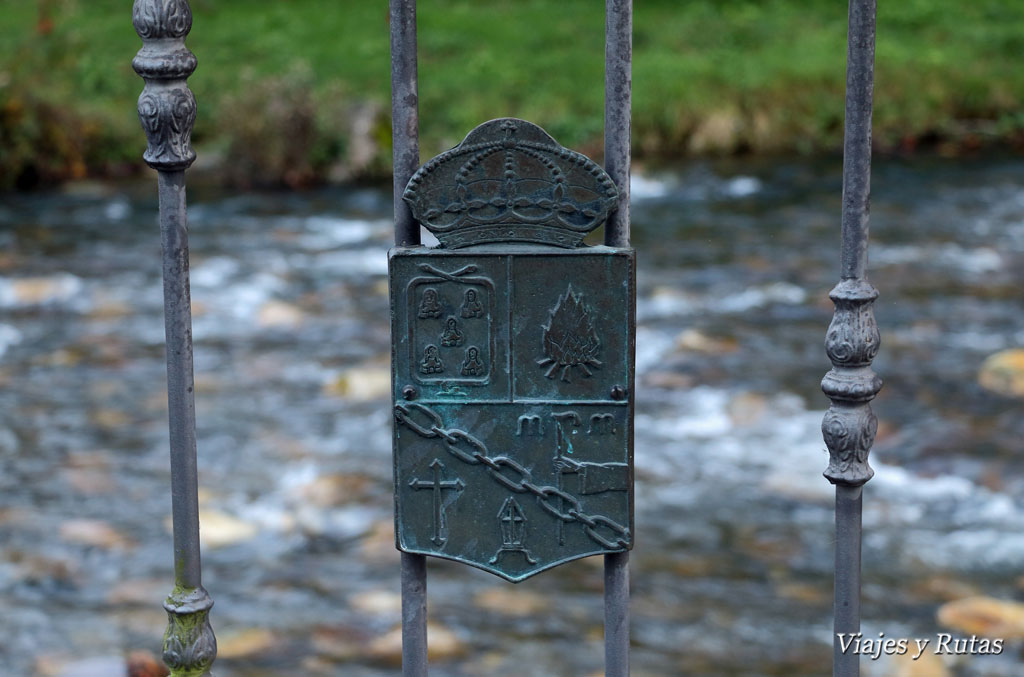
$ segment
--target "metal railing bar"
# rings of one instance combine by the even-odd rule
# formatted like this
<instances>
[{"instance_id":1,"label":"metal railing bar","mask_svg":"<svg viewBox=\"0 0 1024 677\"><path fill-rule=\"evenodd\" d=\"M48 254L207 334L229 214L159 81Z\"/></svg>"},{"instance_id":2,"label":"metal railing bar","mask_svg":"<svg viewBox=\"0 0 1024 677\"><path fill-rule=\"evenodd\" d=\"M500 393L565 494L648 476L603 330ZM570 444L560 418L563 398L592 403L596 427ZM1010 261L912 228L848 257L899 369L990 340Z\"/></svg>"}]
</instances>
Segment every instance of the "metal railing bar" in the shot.
<instances>
[{"instance_id":1,"label":"metal railing bar","mask_svg":"<svg viewBox=\"0 0 1024 677\"><path fill-rule=\"evenodd\" d=\"M403 677L426 677L428 670L427 620L427 589L426 556L402 552L401 557L402 629L403 652L402 657Z\"/></svg>"},{"instance_id":2,"label":"metal railing bar","mask_svg":"<svg viewBox=\"0 0 1024 677\"><path fill-rule=\"evenodd\" d=\"M876 8L876 0L851 0L849 7L849 34L848 38L843 183L842 240L842 278L864 278L866 274L869 225L869 210L870 190Z\"/></svg>"},{"instance_id":3,"label":"metal railing bar","mask_svg":"<svg viewBox=\"0 0 1024 677\"><path fill-rule=\"evenodd\" d=\"M196 589L201 586L201 563L199 533L197 454L196 447L193 356L190 297L188 236L184 171L160 171L158 175L159 203L159 219L162 244L164 301L171 469L173 533L176 581L179 586Z\"/></svg>"},{"instance_id":4,"label":"metal railing bar","mask_svg":"<svg viewBox=\"0 0 1024 677\"><path fill-rule=\"evenodd\" d=\"M419 123L416 0L390 0L390 32L392 87L392 117L395 241L398 246L414 246L420 244L420 229L403 197L408 182L419 167Z\"/></svg>"},{"instance_id":5,"label":"metal railing bar","mask_svg":"<svg viewBox=\"0 0 1024 677\"><path fill-rule=\"evenodd\" d=\"M834 629L834 633L857 633L860 627L861 532L862 498L863 486L836 485L835 517L836 523ZM853 677L859 674L859 654L849 650L845 655L840 649L834 653L834 674L838 677Z\"/></svg>"},{"instance_id":6,"label":"metal railing bar","mask_svg":"<svg viewBox=\"0 0 1024 677\"><path fill-rule=\"evenodd\" d=\"M138 102L139 119L149 141L144 160L158 172L159 224L161 233L172 498L175 587L163 603L168 615L168 628L164 636L163 659L174 675L208 675L216 654L216 640L208 619L213 600L202 586L200 549L193 357L185 171L196 159L190 141L196 114L196 101L186 82L196 67L196 58L184 43L192 25L192 14L187 2L169 4L160 0L134 0L132 22L144 45L133 61L133 67L146 83Z\"/></svg>"},{"instance_id":7,"label":"metal railing bar","mask_svg":"<svg viewBox=\"0 0 1024 677\"><path fill-rule=\"evenodd\" d=\"M614 247L628 247L630 242L630 175L631 153L632 0L606 0L604 167L616 185L620 194L618 207L610 216L605 227L605 244ZM605 624L605 672L608 677L627 677L630 671L629 572L629 551L605 555L604 577L605 593L604 602Z\"/></svg>"},{"instance_id":8,"label":"metal railing bar","mask_svg":"<svg viewBox=\"0 0 1024 677\"><path fill-rule=\"evenodd\" d=\"M868 245L876 9L876 0L849 0L841 236L841 279L830 295L837 308L826 338L826 350L834 366L822 381L822 388L832 401L821 428L831 456L825 475L836 487L836 519L833 675L837 677L859 676L859 655L852 651L843 652L840 636L860 631L860 606L863 485L874 475L867 461L878 425L870 405L883 383L870 367L881 343L872 307L878 293L866 278Z\"/></svg>"},{"instance_id":9,"label":"metal railing bar","mask_svg":"<svg viewBox=\"0 0 1024 677\"><path fill-rule=\"evenodd\" d=\"M605 597L605 672L608 677L627 677L630 672L630 658L629 654L630 636L630 619L629 606L630 594L629 551L605 555L604 575Z\"/></svg>"},{"instance_id":10,"label":"metal railing bar","mask_svg":"<svg viewBox=\"0 0 1024 677\"><path fill-rule=\"evenodd\" d=\"M620 196L617 210L610 215L605 227L605 244L614 247L628 247L630 238L630 200L631 124L632 0L606 0L605 91L604 165L609 176L615 181Z\"/></svg>"},{"instance_id":11,"label":"metal railing bar","mask_svg":"<svg viewBox=\"0 0 1024 677\"><path fill-rule=\"evenodd\" d=\"M399 246L415 246L420 244L420 229L403 197L408 182L419 166L419 121L416 0L389 0L392 95L392 121L395 243ZM401 557L402 632L402 661L404 677L426 677L428 670L427 635L427 587L426 556L402 552Z\"/></svg>"}]
</instances>

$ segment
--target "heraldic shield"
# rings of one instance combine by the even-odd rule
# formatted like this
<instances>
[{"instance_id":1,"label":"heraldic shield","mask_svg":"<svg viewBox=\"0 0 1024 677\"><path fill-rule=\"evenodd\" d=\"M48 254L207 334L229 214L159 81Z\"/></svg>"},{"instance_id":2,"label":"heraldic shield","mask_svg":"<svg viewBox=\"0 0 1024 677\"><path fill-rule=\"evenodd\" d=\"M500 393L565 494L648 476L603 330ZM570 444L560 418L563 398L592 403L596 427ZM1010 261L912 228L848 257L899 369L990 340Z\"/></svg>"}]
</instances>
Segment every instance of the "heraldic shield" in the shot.
<instances>
[{"instance_id":1,"label":"heraldic shield","mask_svg":"<svg viewBox=\"0 0 1024 677\"><path fill-rule=\"evenodd\" d=\"M439 247L398 247L390 252L390 292L392 317L396 539L399 550L461 561L515 582L572 559L630 549L633 542L633 473L634 251L583 244L586 234L603 224L619 199L613 182L598 164L557 144L543 129L522 120L500 118L479 126L458 146L429 161L412 177L404 196L415 218L438 237Z\"/></svg>"}]
</instances>

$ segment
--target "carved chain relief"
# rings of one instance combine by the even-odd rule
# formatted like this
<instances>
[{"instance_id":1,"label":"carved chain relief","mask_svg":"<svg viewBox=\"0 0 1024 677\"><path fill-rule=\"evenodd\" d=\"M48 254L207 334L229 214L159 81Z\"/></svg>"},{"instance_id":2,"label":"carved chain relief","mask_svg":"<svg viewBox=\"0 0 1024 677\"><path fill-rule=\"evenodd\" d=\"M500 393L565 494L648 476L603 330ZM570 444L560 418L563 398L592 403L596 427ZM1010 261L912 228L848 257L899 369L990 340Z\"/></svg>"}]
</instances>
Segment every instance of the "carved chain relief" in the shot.
<instances>
[{"instance_id":1,"label":"carved chain relief","mask_svg":"<svg viewBox=\"0 0 1024 677\"><path fill-rule=\"evenodd\" d=\"M411 403L395 405L395 415L399 426L423 440L432 440L468 467L486 470L484 476L477 472L466 477L446 477L447 468L436 456L429 465L433 479L425 480L415 474L407 485L414 491L427 490L431 492L430 542L443 552L449 539L445 522L444 490L452 491L453 500L465 489L478 489L480 483L488 494L502 495L502 490L533 494L546 514L541 530L554 530L559 547L567 544L566 525L574 523L582 527L582 534L595 544L614 550L631 545L629 526L610 515L596 512L590 506L608 503L587 497L630 491L632 480L630 464L619 462L596 462L580 458L585 417L575 410L551 412L554 436L540 444L550 454L548 467L528 467L511 456L490 451L486 443L470 432L447 426L443 416L429 405ZM526 516L523 507L507 497L498 514L503 545L488 563L495 564L503 552L522 552L530 565L538 563L523 545ZM601 412L590 415L590 422L614 419L614 415ZM587 435L615 434L614 425L602 430L589 429ZM518 435L523 429L523 422L534 417L520 416L515 425ZM414 498L415 505L425 512L424 501ZM554 484L544 485L543 476L551 477ZM533 431L544 430L538 424ZM565 479L574 476L575 483Z\"/></svg>"}]
</instances>

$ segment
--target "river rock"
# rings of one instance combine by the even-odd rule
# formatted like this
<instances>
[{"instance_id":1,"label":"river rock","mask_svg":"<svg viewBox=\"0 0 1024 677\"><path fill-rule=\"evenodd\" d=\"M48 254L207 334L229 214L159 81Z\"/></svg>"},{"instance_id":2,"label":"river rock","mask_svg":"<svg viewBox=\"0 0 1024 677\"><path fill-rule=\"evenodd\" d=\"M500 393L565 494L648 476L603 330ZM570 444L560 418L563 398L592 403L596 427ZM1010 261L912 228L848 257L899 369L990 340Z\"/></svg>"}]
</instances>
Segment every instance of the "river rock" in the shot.
<instances>
[{"instance_id":1,"label":"river rock","mask_svg":"<svg viewBox=\"0 0 1024 677\"><path fill-rule=\"evenodd\" d=\"M96 320L112 320L130 316L136 311L129 303L122 299L101 291L98 291L93 305L88 315L89 319Z\"/></svg>"},{"instance_id":2,"label":"river rock","mask_svg":"<svg viewBox=\"0 0 1024 677\"><path fill-rule=\"evenodd\" d=\"M97 656L68 660L53 656L40 657L36 664L36 674L40 677L167 677L170 673L164 664L151 652L144 650L131 651L127 656L113 655Z\"/></svg>"},{"instance_id":3,"label":"river rock","mask_svg":"<svg viewBox=\"0 0 1024 677\"><path fill-rule=\"evenodd\" d=\"M264 628L252 628L244 628L217 632L217 659L232 659L243 658L267 652L273 649L277 643L277 638L271 630Z\"/></svg>"},{"instance_id":4,"label":"river rock","mask_svg":"<svg viewBox=\"0 0 1024 677\"><path fill-rule=\"evenodd\" d=\"M920 579L913 579L906 588L914 596L924 600L946 602L979 595L979 590L977 586L970 583L941 574L937 574Z\"/></svg>"},{"instance_id":5,"label":"river rock","mask_svg":"<svg viewBox=\"0 0 1024 677\"><path fill-rule=\"evenodd\" d=\"M200 536L202 547L212 549L236 544L250 539L256 536L259 529L254 525L226 513L213 510L202 510L200 517Z\"/></svg>"},{"instance_id":6,"label":"river rock","mask_svg":"<svg viewBox=\"0 0 1024 677\"><path fill-rule=\"evenodd\" d=\"M59 535L62 540L71 543L108 549L127 547L132 544L130 539L123 535L107 522L93 519L72 519L61 524L59 528Z\"/></svg>"},{"instance_id":7,"label":"river rock","mask_svg":"<svg viewBox=\"0 0 1024 677\"><path fill-rule=\"evenodd\" d=\"M313 631L311 639L313 650L317 655L317 657L335 661L348 661L358 657L365 649L369 640L363 629L346 626L323 626L317 628Z\"/></svg>"},{"instance_id":8,"label":"river rock","mask_svg":"<svg viewBox=\"0 0 1024 677\"><path fill-rule=\"evenodd\" d=\"M401 595L389 590L370 590L353 595L349 601L353 608L365 614L379 616L394 616L400 614L402 604Z\"/></svg>"},{"instance_id":9,"label":"river rock","mask_svg":"<svg viewBox=\"0 0 1024 677\"><path fill-rule=\"evenodd\" d=\"M208 548L213 549L233 545L251 539L257 535L258 529L256 525L246 522L232 515L216 510L200 508L200 539L202 548ZM164 523L168 533L173 532L171 519L169 516ZM200 506L204 502L201 497Z\"/></svg>"},{"instance_id":10,"label":"river rock","mask_svg":"<svg viewBox=\"0 0 1024 677\"><path fill-rule=\"evenodd\" d=\"M728 414L733 424L743 426L752 425L762 418L767 408L767 398L763 395L752 392L743 392L732 398L727 405Z\"/></svg>"},{"instance_id":11,"label":"river rock","mask_svg":"<svg viewBox=\"0 0 1024 677\"><path fill-rule=\"evenodd\" d=\"M441 662L460 657L467 653L467 647L450 629L437 623L428 622L427 630L428 642L428 661L433 662ZM402 657L402 630L400 625L387 633L371 641L367 648L367 656L375 661L392 666L400 666Z\"/></svg>"},{"instance_id":12,"label":"river rock","mask_svg":"<svg viewBox=\"0 0 1024 677\"><path fill-rule=\"evenodd\" d=\"M399 554L395 546L394 523L391 519L377 521L372 525L366 535L362 537L359 547L360 558L369 563L390 566L396 566L399 559Z\"/></svg>"},{"instance_id":13,"label":"river rock","mask_svg":"<svg viewBox=\"0 0 1024 677\"><path fill-rule=\"evenodd\" d=\"M90 412L90 421L98 427L107 430L114 430L128 428L131 422L131 417L125 412L117 409L105 408L100 408Z\"/></svg>"},{"instance_id":14,"label":"river rock","mask_svg":"<svg viewBox=\"0 0 1024 677\"><path fill-rule=\"evenodd\" d=\"M1001 395L1020 398L1024 397L1024 349L1017 348L1001 351L989 356L983 363L979 372L978 381L981 386L991 391Z\"/></svg>"},{"instance_id":15,"label":"river rock","mask_svg":"<svg viewBox=\"0 0 1024 677\"><path fill-rule=\"evenodd\" d=\"M42 677L119 677L127 675L127 667L124 657L117 655L109 655L105 656L95 656L67 661L63 661L54 657L40 657L36 663L36 674Z\"/></svg>"},{"instance_id":16,"label":"river rock","mask_svg":"<svg viewBox=\"0 0 1024 677\"><path fill-rule=\"evenodd\" d=\"M656 388L686 390L692 388L695 384L695 379L693 375L666 370L664 371L650 371L637 376L646 387Z\"/></svg>"},{"instance_id":17,"label":"river rock","mask_svg":"<svg viewBox=\"0 0 1024 677\"><path fill-rule=\"evenodd\" d=\"M326 385L325 390L327 394L343 398L352 401L367 401L387 398L391 391L391 374L387 364L374 362L349 369L341 373Z\"/></svg>"},{"instance_id":18,"label":"river rock","mask_svg":"<svg viewBox=\"0 0 1024 677\"><path fill-rule=\"evenodd\" d=\"M680 333L675 340L676 348L686 351L712 355L717 355L734 352L738 349L738 341L734 338L722 338L710 336L696 329L691 328Z\"/></svg>"},{"instance_id":19,"label":"river rock","mask_svg":"<svg viewBox=\"0 0 1024 677\"><path fill-rule=\"evenodd\" d=\"M885 657L885 677L948 677L952 674L945 664L942 658L927 650L914 660L914 656L917 652L912 641L909 645L910 649L906 654L896 654Z\"/></svg>"},{"instance_id":20,"label":"river rock","mask_svg":"<svg viewBox=\"0 0 1024 677\"><path fill-rule=\"evenodd\" d=\"M832 600L831 588L825 586L808 583L803 583L791 581L782 583L777 586L777 592L779 597L808 605L826 605Z\"/></svg>"},{"instance_id":21,"label":"river rock","mask_svg":"<svg viewBox=\"0 0 1024 677\"><path fill-rule=\"evenodd\" d=\"M335 507L359 501L366 497L368 487L372 485L372 479L365 475L350 473L338 473L318 477L312 481L295 489L296 498L305 504L310 504L322 508Z\"/></svg>"},{"instance_id":22,"label":"river rock","mask_svg":"<svg viewBox=\"0 0 1024 677\"><path fill-rule=\"evenodd\" d=\"M975 596L947 603L940 607L937 614L938 621L942 625L969 635L976 635L991 638L1001 638L1009 641L1024 639L1024 604L1017 602L981 596Z\"/></svg>"},{"instance_id":23,"label":"river rock","mask_svg":"<svg viewBox=\"0 0 1024 677\"><path fill-rule=\"evenodd\" d=\"M68 586L76 586L80 583L79 566L79 558L70 558L50 557L37 553L14 549L7 549L5 553L6 561L15 564L16 568L13 574L14 580L19 581L57 583Z\"/></svg>"},{"instance_id":24,"label":"river rock","mask_svg":"<svg viewBox=\"0 0 1024 677\"><path fill-rule=\"evenodd\" d=\"M0 307L25 307L58 303L69 300L81 292L82 282L77 276L64 273L46 277L30 277L15 279L0 279Z\"/></svg>"},{"instance_id":25,"label":"river rock","mask_svg":"<svg viewBox=\"0 0 1024 677\"><path fill-rule=\"evenodd\" d=\"M551 601L549 597L544 596L524 590L504 587L489 587L478 592L473 598L473 604L482 609L507 616L524 617L545 613L551 608Z\"/></svg>"},{"instance_id":26,"label":"river rock","mask_svg":"<svg viewBox=\"0 0 1024 677\"><path fill-rule=\"evenodd\" d=\"M161 603L171 590L173 586L171 581L163 579L152 579L132 579L120 580L111 587L107 594L107 603L116 606L140 606L147 607Z\"/></svg>"},{"instance_id":27,"label":"river rock","mask_svg":"<svg viewBox=\"0 0 1024 677\"><path fill-rule=\"evenodd\" d=\"M129 653L126 659L128 677L167 677L170 673L167 667L153 653L143 650L137 650Z\"/></svg>"},{"instance_id":28,"label":"river rock","mask_svg":"<svg viewBox=\"0 0 1024 677\"><path fill-rule=\"evenodd\" d=\"M304 312L298 307L279 300L271 300L260 308L257 315L257 324L264 328L294 328L302 324L305 316Z\"/></svg>"}]
</instances>

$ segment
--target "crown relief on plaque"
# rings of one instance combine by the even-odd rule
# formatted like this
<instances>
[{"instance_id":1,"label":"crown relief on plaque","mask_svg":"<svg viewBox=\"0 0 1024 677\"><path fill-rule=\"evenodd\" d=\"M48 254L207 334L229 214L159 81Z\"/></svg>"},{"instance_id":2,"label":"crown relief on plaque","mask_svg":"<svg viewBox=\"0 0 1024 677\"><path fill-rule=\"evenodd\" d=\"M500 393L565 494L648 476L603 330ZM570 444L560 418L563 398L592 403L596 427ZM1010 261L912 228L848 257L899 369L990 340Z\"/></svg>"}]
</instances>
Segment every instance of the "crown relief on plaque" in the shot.
<instances>
[{"instance_id":1,"label":"crown relief on plaque","mask_svg":"<svg viewBox=\"0 0 1024 677\"><path fill-rule=\"evenodd\" d=\"M581 247L584 236L604 223L617 204L618 193L614 182L598 164L581 154L563 147L537 125L515 118L503 118L484 123L469 133L462 143L430 160L411 179L403 195L414 217L437 237L442 247L452 249L479 244L501 242L530 242L569 248Z\"/></svg>"}]
</instances>

